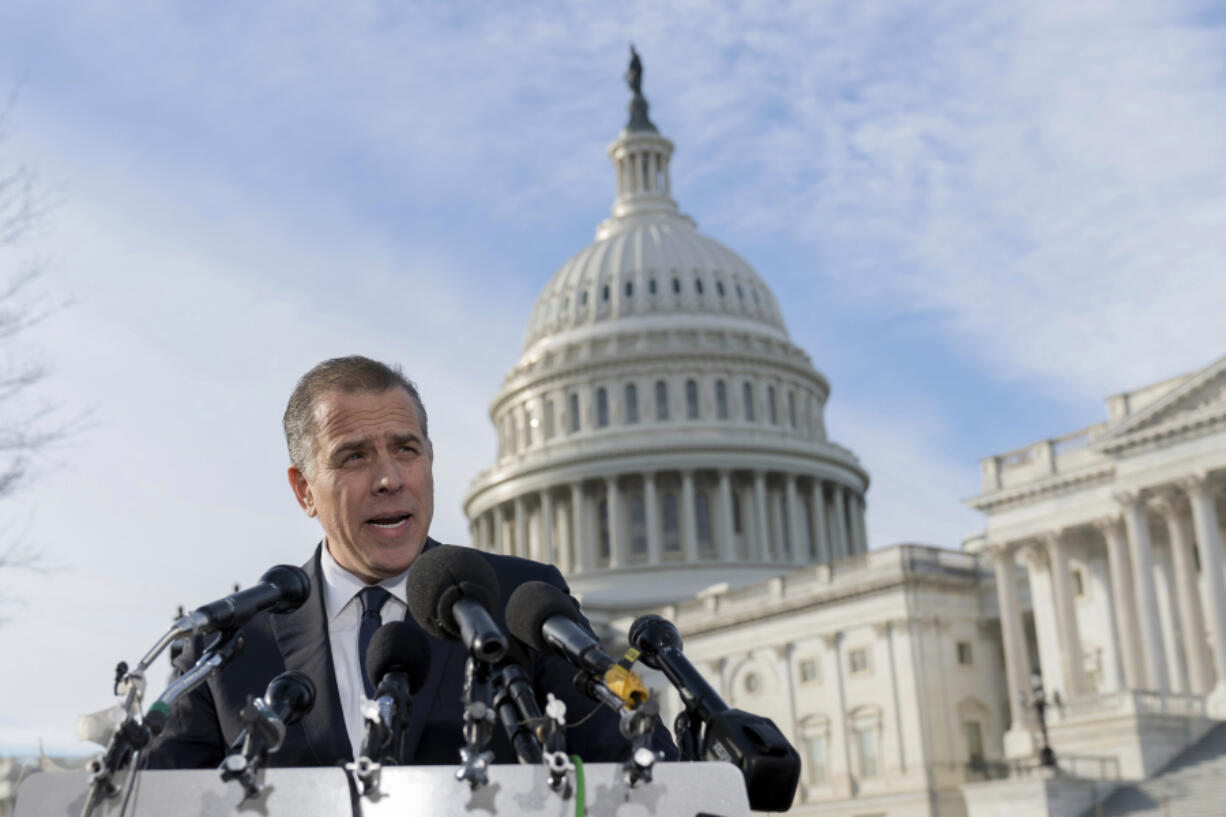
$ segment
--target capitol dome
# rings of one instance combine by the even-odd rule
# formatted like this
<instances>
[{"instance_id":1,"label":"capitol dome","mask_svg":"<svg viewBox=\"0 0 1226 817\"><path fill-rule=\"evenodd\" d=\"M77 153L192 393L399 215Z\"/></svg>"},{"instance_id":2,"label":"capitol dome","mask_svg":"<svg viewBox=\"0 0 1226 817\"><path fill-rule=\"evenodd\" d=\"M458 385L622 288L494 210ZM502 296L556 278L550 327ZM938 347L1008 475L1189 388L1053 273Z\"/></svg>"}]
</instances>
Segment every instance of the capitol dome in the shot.
<instances>
[{"instance_id":1,"label":"capitol dome","mask_svg":"<svg viewBox=\"0 0 1226 817\"><path fill-rule=\"evenodd\" d=\"M616 194L610 217L597 226L595 241L565 262L547 283L530 313L520 359L507 375L489 410L498 435L497 461L474 479L463 502L475 547L556 564L595 620L679 601L715 584L747 584L805 564L833 562L867 550L863 505L869 477L852 452L827 440L823 416L830 385L788 336L775 296L745 259L702 233L672 198L669 165L674 147L649 120L636 56L631 72L630 120L607 150L615 170Z\"/></svg>"}]
</instances>

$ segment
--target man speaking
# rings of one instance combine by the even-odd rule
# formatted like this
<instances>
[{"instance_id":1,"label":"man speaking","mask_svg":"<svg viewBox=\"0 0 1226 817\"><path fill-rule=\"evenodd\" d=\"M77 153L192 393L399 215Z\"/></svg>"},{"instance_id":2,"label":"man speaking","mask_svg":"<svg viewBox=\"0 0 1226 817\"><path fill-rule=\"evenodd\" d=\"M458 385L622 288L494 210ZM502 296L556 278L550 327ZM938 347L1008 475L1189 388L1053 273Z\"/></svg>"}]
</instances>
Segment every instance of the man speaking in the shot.
<instances>
[{"instance_id":1,"label":"man speaking","mask_svg":"<svg viewBox=\"0 0 1226 817\"><path fill-rule=\"evenodd\" d=\"M360 753L363 731L361 700L371 693L363 669L365 648L378 624L407 619L406 573L421 551L438 545L427 537L433 513L433 447L428 434L427 413L415 386L395 368L361 356L325 360L303 375L290 397L283 421L290 459L288 480L301 509L320 523L325 537L303 567L311 578L311 594L303 605L290 613L260 613L243 627L247 645L231 665L173 707L167 726L151 748L150 767L196 768L217 766L244 727L238 715L250 695L260 696L271 679L288 670L299 670L311 677L316 689L315 707L298 723L289 727L283 747L268 759L273 766L330 766L352 760ZM428 675L413 700L411 721L396 755L406 764L454 764L460 759L464 647L458 642L439 640L424 634L429 648ZM620 760L627 750L615 713L578 694L570 681L575 671L558 657L533 654L526 670L540 699L549 691L568 704L568 748L590 762ZM522 582L539 579L568 590L557 568L513 557L481 553L498 575L501 596L492 614L503 627L507 597ZM497 763L516 761L510 741L499 730L489 746ZM191 666L203 646L198 638L175 663L179 672ZM676 754L666 731L658 724L653 743L670 758Z\"/></svg>"}]
</instances>

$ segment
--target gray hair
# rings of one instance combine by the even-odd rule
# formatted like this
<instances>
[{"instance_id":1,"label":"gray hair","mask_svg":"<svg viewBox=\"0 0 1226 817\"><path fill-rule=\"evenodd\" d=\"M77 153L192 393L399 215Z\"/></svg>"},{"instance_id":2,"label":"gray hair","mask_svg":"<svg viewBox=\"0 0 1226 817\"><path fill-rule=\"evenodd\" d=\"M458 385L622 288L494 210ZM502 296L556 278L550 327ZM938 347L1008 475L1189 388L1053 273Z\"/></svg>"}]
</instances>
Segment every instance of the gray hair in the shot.
<instances>
[{"instance_id":1,"label":"gray hair","mask_svg":"<svg viewBox=\"0 0 1226 817\"><path fill-rule=\"evenodd\" d=\"M403 374L399 366L387 364L357 355L326 360L316 365L299 379L290 397L283 418L283 427L291 463L305 474L314 457L315 419L315 404L320 397L328 392L353 393L382 393L393 388L401 388L410 396L416 405L423 436L428 440L427 413L415 384Z\"/></svg>"}]
</instances>

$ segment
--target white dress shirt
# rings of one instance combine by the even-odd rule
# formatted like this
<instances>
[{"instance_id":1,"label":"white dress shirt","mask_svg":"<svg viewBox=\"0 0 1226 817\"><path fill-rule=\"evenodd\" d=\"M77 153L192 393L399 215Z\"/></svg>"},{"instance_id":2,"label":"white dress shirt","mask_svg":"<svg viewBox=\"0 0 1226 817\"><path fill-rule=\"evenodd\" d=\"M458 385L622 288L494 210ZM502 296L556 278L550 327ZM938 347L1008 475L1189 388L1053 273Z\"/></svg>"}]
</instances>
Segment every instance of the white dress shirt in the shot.
<instances>
[{"instance_id":1,"label":"white dress shirt","mask_svg":"<svg viewBox=\"0 0 1226 817\"><path fill-rule=\"evenodd\" d=\"M358 644L362 606L357 594L368 585L340 566L330 553L325 543L320 555L332 658L344 720L355 759L359 756L364 734L364 724L360 709L365 693L363 678L364 672L358 653ZM406 571L396 576L377 583L391 594L380 611L382 623L403 620L407 612Z\"/></svg>"}]
</instances>

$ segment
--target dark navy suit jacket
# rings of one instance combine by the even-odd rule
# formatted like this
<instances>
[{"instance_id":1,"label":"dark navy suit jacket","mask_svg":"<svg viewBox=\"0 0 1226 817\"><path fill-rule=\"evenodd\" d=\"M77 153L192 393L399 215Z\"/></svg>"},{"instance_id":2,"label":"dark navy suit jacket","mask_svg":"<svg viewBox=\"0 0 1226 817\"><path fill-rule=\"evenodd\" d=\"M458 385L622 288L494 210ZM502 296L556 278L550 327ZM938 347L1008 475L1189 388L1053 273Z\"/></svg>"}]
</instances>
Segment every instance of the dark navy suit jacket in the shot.
<instances>
[{"instance_id":1,"label":"dark navy suit jacket","mask_svg":"<svg viewBox=\"0 0 1226 817\"><path fill-rule=\"evenodd\" d=\"M249 695L262 696L270 680L289 669L305 672L316 685L315 707L297 724L289 727L283 747L269 758L270 766L330 766L354 760L342 713L332 659L325 608L319 549L303 567L311 578L311 595L299 609L285 614L260 613L244 625L245 649L228 667L172 707L170 719L149 752L150 768L210 768L218 765L243 728L238 716ZM411 721L397 756L412 764L458 764L462 735L464 649L458 641L440 641L423 632L430 650L428 679L413 699ZM567 714L567 748L589 762L622 760L628 753L628 742L619 734L617 714L605 707L580 723L598 705L573 687L574 669L560 657L529 651L531 666L526 669L543 707L546 691L566 702ZM519 558L480 552L493 566L500 583L500 600L491 613L505 631L505 606L512 591L525 581L543 580L569 592L557 568ZM517 756L500 725L489 745L497 762L514 763ZM677 753L664 726L657 724L653 743L671 760ZM180 673L191 666L202 646L199 639L175 661ZM427 539L426 548L438 544Z\"/></svg>"}]
</instances>

